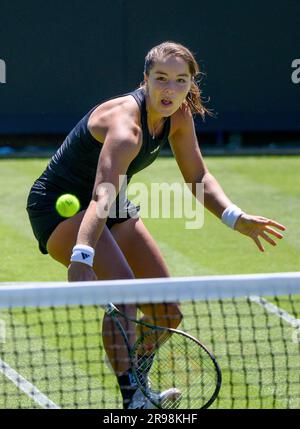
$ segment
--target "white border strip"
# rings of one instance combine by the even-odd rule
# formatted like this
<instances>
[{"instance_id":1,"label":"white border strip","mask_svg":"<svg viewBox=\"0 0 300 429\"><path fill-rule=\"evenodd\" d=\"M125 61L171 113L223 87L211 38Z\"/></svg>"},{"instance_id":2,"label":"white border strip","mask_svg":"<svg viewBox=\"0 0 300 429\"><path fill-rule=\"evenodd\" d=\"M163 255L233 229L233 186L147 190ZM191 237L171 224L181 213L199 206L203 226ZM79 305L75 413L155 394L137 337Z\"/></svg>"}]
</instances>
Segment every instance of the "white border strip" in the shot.
<instances>
[{"instance_id":1,"label":"white border strip","mask_svg":"<svg viewBox=\"0 0 300 429\"><path fill-rule=\"evenodd\" d=\"M0 283L0 307L7 307L77 305L105 305L110 302L117 303L169 302L173 300L184 301L207 299L220 299L234 297L242 297L254 295L265 296L270 296L294 294L300 294L300 272L285 273L211 276L145 279L81 282L54 282L18 283L14 282Z\"/></svg>"},{"instance_id":2,"label":"white border strip","mask_svg":"<svg viewBox=\"0 0 300 429\"><path fill-rule=\"evenodd\" d=\"M256 303L264 308L268 313L273 314L284 320L284 321L288 323L294 328L300 328L300 320L294 317L286 311L263 298L258 296L251 296L250 299L251 301Z\"/></svg>"},{"instance_id":3,"label":"white border strip","mask_svg":"<svg viewBox=\"0 0 300 429\"><path fill-rule=\"evenodd\" d=\"M36 387L23 377L6 363L0 359L0 371L11 381L22 391L35 402L43 408L52 409L61 409L45 395L39 391Z\"/></svg>"}]
</instances>

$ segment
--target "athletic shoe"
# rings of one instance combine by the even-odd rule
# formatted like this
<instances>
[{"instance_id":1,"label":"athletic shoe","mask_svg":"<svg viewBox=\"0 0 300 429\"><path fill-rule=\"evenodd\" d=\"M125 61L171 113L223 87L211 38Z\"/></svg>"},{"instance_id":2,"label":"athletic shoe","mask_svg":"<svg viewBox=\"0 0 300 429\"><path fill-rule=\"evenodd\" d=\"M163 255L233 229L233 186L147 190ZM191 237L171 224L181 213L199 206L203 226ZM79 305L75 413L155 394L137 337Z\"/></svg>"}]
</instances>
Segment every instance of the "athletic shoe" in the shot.
<instances>
[{"instance_id":1,"label":"athletic shoe","mask_svg":"<svg viewBox=\"0 0 300 429\"><path fill-rule=\"evenodd\" d=\"M181 397L181 392L175 388L171 388L167 390L160 393L156 393L151 391L149 393L154 402L158 403L162 408L177 408L179 404ZM152 403L148 397L146 397L140 389L137 389L131 400L130 405L129 403L128 409L154 409L158 408Z\"/></svg>"}]
</instances>

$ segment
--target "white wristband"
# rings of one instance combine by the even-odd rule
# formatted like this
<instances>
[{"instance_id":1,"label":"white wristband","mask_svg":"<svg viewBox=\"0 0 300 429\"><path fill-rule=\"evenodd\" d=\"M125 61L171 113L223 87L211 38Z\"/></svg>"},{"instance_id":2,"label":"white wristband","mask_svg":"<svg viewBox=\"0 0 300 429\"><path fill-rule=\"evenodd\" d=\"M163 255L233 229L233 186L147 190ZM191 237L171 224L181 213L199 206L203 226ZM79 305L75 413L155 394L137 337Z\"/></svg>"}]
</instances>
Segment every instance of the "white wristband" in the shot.
<instances>
[{"instance_id":1,"label":"white wristband","mask_svg":"<svg viewBox=\"0 0 300 429\"><path fill-rule=\"evenodd\" d=\"M230 205L232 206L227 207L222 214L222 215L221 219L224 224L233 229L234 229L236 223L238 219L243 213L243 212L240 208L235 205Z\"/></svg>"},{"instance_id":2,"label":"white wristband","mask_svg":"<svg viewBox=\"0 0 300 429\"><path fill-rule=\"evenodd\" d=\"M93 268L93 261L95 252L93 248L87 245L74 245L71 258L71 262L80 262L88 265Z\"/></svg>"}]
</instances>

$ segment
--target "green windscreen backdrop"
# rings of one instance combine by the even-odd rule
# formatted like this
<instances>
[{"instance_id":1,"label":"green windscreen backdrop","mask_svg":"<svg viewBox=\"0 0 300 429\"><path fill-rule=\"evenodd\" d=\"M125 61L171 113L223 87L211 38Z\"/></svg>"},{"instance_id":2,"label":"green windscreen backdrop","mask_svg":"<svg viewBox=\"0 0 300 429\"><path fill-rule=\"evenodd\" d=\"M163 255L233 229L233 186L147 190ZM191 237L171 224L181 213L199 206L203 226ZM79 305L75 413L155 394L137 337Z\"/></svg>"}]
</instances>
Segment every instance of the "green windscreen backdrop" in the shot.
<instances>
[{"instance_id":1,"label":"green windscreen backdrop","mask_svg":"<svg viewBox=\"0 0 300 429\"><path fill-rule=\"evenodd\" d=\"M207 105L217 113L216 118L208 118L201 128L207 131L258 131L262 130L300 131L300 73L300 0L270 0L245 2L240 0L216 1L191 0L183 2L178 0L154 1L143 3L137 0L90 0L86 2L75 0L41 2L36 0L1 0L0 11L0 64L5 65L5 83L0 83L0 133L65 133L92 107L107 98L130 91L138 86L143 77L143 66L145 54L153 46L165 40L174 40L187 45L195 54L205 74L202 81L203 97L210 101Z\"/></svg>"}]
</instances>

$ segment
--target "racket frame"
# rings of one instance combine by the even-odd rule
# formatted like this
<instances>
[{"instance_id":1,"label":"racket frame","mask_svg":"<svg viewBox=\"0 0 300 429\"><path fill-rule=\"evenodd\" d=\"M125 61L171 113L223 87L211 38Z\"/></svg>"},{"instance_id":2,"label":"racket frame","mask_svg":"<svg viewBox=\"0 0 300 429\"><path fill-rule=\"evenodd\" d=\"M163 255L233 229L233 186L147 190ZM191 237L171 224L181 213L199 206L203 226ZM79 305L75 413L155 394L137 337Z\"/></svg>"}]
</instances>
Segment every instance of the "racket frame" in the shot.
<instances>
[{"instance_id":1,"label":"racket frame","mask_svg":"<svg viewBox=\"0 0 300 429\"><path fill-rule=\"evenodd\" d=\"M187 333L181 330L153 325L127 316L120 311L110 302L105 309L105 313L112 318L112 319L116 324L123 338L128 351L130 363L133 374L138 386L146 397L150 400L153 405L159 409L163 408L157 403L156 403L147 390L140 381L137 372L135 357L136 343L132 346L130 346L127 335L121 323L116 316L120 316L126 320L130 321L139 325L144 326L157 332L165 332L171 334L177 334L185 337L190 340L194 341L208 356L212 361L216 374L216 384L214 392L210 398L200 409L205 409L210 407L217 397L221 388L222 382L222 374L221 369L213 353L209 351L205 345L201 343L198 339Z\"/></svg>"}]
</instances>

